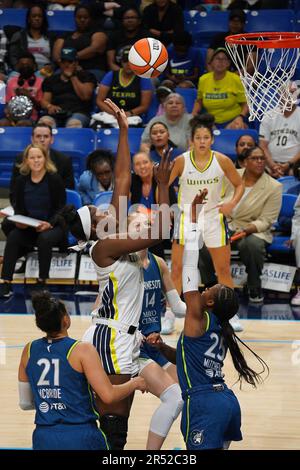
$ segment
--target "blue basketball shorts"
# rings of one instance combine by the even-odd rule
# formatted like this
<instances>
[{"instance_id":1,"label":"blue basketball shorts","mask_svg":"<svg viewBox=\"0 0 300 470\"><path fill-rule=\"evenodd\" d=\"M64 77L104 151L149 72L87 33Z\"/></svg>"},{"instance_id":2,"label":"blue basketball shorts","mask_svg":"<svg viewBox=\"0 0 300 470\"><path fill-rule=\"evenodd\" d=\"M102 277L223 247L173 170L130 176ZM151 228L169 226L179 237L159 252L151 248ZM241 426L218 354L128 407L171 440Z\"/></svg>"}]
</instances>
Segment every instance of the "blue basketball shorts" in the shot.
<instances>
[{"instance_id":1,"label":"blue basketball shorts","mask_svg":"<svg viewBox=\"0 0 300 470\"><path fill-rule=\"evenodd\" d=\"M237 441L242 440L241 427L241 412L239 403L234 393L224 385L206 385L192 388L187 393L183 393L184 405L182 412L181 427L181 431L188 450L222 449L225 441Z\"/></svg>"},{"instance_id":2,"label":"blue basketball shorts","mask_svg":"<svg viewBox=\"0 0 300 470\"><path fill-rule=\"evenodd\" d=\"M96 424L90 423L84 424L65 425L41 426L37 425L33 433L32 441L33 443L33 450L108 450L109 448L105 434L98 428Z\"/></svg>"}]
</instances>

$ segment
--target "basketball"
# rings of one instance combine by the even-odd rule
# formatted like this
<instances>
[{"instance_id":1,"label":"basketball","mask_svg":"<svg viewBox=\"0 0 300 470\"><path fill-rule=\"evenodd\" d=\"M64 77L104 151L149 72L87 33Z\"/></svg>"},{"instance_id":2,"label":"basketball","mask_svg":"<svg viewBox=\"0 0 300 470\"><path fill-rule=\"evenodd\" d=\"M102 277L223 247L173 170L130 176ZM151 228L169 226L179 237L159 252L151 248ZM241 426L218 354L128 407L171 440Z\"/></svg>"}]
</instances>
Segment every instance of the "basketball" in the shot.
<instances>
[{"instance_id":1,"label":"basketball","mask_svg":"<svg viewBox=\"0 0 300 470\"><path fill-rule=\"evenodd\" d=\"M166 68L168 61L168 54L166 48L159 40L152 38L144 38L137 41L131 48L129 52L129 61L130 67L135 74L141 77L148 78L153 78L159 76Z\"/></svg>"}]
</instances>

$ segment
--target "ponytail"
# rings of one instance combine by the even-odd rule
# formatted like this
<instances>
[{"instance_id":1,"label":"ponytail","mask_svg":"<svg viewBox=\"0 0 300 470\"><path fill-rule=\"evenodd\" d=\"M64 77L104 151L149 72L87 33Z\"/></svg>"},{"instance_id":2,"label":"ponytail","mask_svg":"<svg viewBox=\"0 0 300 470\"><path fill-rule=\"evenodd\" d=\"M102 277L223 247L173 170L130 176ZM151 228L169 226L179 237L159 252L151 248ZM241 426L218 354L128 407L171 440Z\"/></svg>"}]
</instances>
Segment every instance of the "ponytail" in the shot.
<instances>
[{"instance_id":1,"label":"ponytail","mask_svg":"<svg viewBox=\"0 0 300 470\"><path fill-rule=\"evenodd\" d=\"M269 368L263 359L259 356L250 348L235 334L233 329L228 320L221 322L221 328L225 343L229 350L232 358L233 363L235 368L238 373L238 382L240 382L240 388L243 379L249 384L256 388L257 385L263 382L262 375L267 370L267 377L269 374ZM238 342L239 342L253 354L261 365L263 369L258 373L248 366L243 353L240 348Z\"/></svg>"}]
</instances>

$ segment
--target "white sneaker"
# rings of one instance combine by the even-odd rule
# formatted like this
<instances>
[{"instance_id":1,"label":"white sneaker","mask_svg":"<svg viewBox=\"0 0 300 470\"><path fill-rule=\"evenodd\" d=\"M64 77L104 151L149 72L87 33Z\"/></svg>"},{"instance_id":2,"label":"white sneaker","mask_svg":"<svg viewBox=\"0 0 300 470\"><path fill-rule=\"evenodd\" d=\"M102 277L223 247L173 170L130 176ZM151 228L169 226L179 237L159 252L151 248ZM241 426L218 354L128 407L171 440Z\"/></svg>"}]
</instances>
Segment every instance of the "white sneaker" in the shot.
<instances>
[{"instance_id":1,"label":"white sneaker","mask_svg":"<svg viewBox=\"0 0 300 470\"><path fill-rule=\"evenodd\" d=\"M296 294L291 300L291 304L294 305L299 306L300 304L300 290L299 288Z\"/></svg>"},{"instance_id":2,"label":"white sneaker","mask_svg":"<svg viewBox=\"0 0 300 470\"><path fill-rule=\"evenodd\" d=\"M171 310L167 309L164 317L162 320L161 334L164 335L168 335L172 334L175 330L175 316L173 312Z\"/></svg>"},{"instance_id":3,"label":"white sneaker","mask_svg":"<svg viewBox=\"0 0 300 470\"><path fill-rule=\"evenodd\" d=\"M229 321L235 333L236 332L242 332L244 329L241 324L239 318L237 314L233 316Z\"/></svg>"}]
</instances>

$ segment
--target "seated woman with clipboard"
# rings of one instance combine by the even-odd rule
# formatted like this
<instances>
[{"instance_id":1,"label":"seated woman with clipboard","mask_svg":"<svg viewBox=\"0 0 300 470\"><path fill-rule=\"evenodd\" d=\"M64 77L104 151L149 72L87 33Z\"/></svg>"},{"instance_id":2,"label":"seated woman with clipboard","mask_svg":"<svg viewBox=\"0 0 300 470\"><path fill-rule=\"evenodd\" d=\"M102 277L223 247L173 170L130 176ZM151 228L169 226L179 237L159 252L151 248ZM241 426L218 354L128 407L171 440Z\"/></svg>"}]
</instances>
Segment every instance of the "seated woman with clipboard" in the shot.
<instances>
[{"instance_id":1,"label":"seated woman with clipboard","mask_svg":"<svg viewBox=\"0 0 300 470\"><path fill-rule=\"evenodd\" d=\"M16 182L16 198L14 210L15 215L8 218L15 223L15 227L8 235L3 259L2 278L0 285L0 297L8 297L12 295L11 283L15 266L18 258L27 253L36 245L38 250L39 272L38 284L44 286L49 274L53 247L63 245L67 240L67 235L60 226L54 224L55 214L65 205L66 197L64 184L55 167L42 147L35 145L30 145L25 149L20 167L20 174Z\"/></svg>"}]
</instances>

